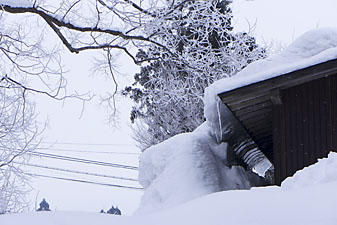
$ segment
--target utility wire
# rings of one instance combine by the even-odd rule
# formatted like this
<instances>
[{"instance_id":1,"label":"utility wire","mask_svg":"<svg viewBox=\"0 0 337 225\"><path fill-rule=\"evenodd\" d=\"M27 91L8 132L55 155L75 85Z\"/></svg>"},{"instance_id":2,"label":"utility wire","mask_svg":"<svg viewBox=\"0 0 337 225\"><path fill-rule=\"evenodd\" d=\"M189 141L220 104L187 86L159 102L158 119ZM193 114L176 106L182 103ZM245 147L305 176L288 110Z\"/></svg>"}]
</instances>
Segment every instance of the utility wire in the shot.
<instances>
[{"instance_id":1,"label":"utility wire","mask_svg":"<svg viewBox=\"0 0 337 225\"><path fill-rule=\"evenodd\" d=\"M89 164L104 166L119 168L124 169L134 170L138 170L138 167L134 166L125 165L121 164L111 163L99 161L91 160L80 158L66 156L53 154L37 152L27 152L26 154L43 157L49 158L75 162Z\"/></svg>"},{"instance_id":2,"label":"utility wire","mask_svg":"<svg viewBox=\"0 0 337 225\"><path fill-rule=\"evenodd\" d=\"M141 153L129 152L121 152L105 151L95 151L81 150L67 149L51 148L39 148L38 146L37 150L48 150L68 152L75 152L86 153L103 154L117 154L134 155L138 155Z\"/></svg>"},{"instance_id":3,"label":"utility wire","mask_svg":"<svg viewBox=\"0 0 337 225\"><path fill-rule=\"evenodd\" d=\"M132 181L138 181L137 179L131 178L122 177L116 176L106 175L94 173L73 170L60 168L47 166L44 166L36 164L25 163L21 163L13 162L16 164L25 165L27 166L40 168L52 170L60 171L64 172L80 174L87 175L95 176L99 177L110 178L123 180Z\"/></svg>"},{"instance_id":4,"label":"utility wire","mask_svg":"<svg viewBox=\"0 0 337 225\"><path fill-rule=\"evenodd\" d=\"M32 173L25 172L26 176L27 175L38 177L50 178L55 179L67 181L70 181L84 183L100 185L113 187L129 189L139 190L143 190L143 188L132 186L120 185L105 183L91 181L79 179L67 178L52 176L48 175L44 175L40 174Z\"/></svg>"}]
</instances>

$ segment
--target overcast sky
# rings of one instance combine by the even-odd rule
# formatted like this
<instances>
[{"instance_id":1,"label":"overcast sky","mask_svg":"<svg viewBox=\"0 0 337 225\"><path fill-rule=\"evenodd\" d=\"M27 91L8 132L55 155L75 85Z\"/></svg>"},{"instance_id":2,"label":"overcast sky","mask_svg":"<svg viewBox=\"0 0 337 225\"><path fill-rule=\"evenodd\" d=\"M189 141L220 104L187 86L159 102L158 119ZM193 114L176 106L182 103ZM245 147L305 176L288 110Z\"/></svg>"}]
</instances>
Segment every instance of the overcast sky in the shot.
<instances>
[{"instance_id":1,"label":"overcast sky","mask_svg":"<svg viewBox=\"0 0 337 225\"><path fill-rule=\"evenodd\" d=\"M232 6L235 18L234 21L235 21L234 25L236 29L243 29L248 30L250 25L254 28L256 36L261 43L268 43L273 42L276 44L280 43L289 44L300 35L309 30L319 27L336 27L336 20L337 0L322 0L318 1L310 0L234 0Z\"/></svg>"},{"instance_id":2,"label":"overcast sky","mask_svg":"<svg viewBox=\"0 0 337 225\"><path fill-rule=\"evenodd\" d=\"M45 131L45 142L57 142L49 152L56 154L60 154L130 165L138 165L138 154L112 154L68 152L60 151L65 149L92 151L109 151L129 153L139 152L133 144L128 122L130 103L122 99L117 103L120 110L120 127L116 130L105 124L107 115L103 108L98 108L99 101L95 100L87 104L81 119L81 102L70 100L64 103L60 102L53 102L43 97L37 97L37 107L41 120L49 118L49 128ZM304 32L317 27L334 27L337 20L337 0L323 0L319 1L307 0L255 0L251 1L239 0L234 0L232 7L234 14L233 26L239 31L253 29L256 37L261 44L265 43L278 49L290 43ZM54 180L45 178L34 178L31 186L35 189L30 196L31 201L39 203L43 197L49 202L52 210L70 211L87 211L96 212L102 209L106 210L113 204L119 206L124 213L131 214L138 206L141 195L141 191L127 190L110 187ZM81 91L93 90L97 94L103 94L113 88L111 81L101 77L94 77L90 75L91 62L89 56L84 54L70 56L66 53L65 58L70 71L68 78L70 88L75 88ZM39 158L33 158L33 163L76 170L85 170L89 172L120 176L137 177L136 173L132 171L81 165ZM120 77L120 81L124 84L132 81L132 76L137 69L128 59L122 58L120 70L127 74L126 78ZM116 183L118 181L106 178L100 179L77 175L70 175L60 172L53 172L41 169L34 169L33 171L45 174L53 174L59 176L94 180L98 182ZM80 143L88 143L91 145L80 145ZM96 145L98 144L110 144L108 145Z\"/></svg>"}]
</instances>

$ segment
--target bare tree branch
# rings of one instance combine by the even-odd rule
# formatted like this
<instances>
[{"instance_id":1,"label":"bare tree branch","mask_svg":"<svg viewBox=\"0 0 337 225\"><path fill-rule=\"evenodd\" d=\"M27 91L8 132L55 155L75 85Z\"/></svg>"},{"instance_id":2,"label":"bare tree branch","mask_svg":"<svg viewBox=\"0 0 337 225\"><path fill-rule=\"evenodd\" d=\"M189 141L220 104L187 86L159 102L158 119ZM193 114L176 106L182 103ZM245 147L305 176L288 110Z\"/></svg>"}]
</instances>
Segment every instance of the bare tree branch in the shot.
<instances>
[{"instance_id":1,"label":"bare tree branch","mask_svg":"<svg viewBox=\"0 0 337 225\"><path fill-rule=\"evenodd\" d=\"M13 88L21 88L25 91L28 91L46 95L54 99L59 100L64 100L68 98L76 98L85 101L90 101L92 98L92 96L88 96L87 93L81 95L75 94L69 95L65 95L61 97L58 97L61 89L61 83L57 90L55 94L52 94L46 91L43 91L28 87L27 87L21 83L11 78L6 75L6 76L3 77L2 80L5 80L13 84L17 85L17 87L10 87Z\"/></svg>"},{"instance_id":2,"label":"bare tree branch","mask_svg":"<svg viewBox=\"0 0 337 225\"><path fill-rule=\"evenodd\" d=\"M62 21L64 21L64 20L67 15L75 5L76 5L82 0L79 0L75 2L70 6L72 7L69 7L69 8L62 18Z\"/></svg>"},{"instance_id":3,"label":"bare tree branch","mask_svg":"<svg viewBox=\"0 0 337 225\"><path fill-rule=\"evenodd\" d=\"M152 17L156 17L156 15L152 13L147 10L144 9L135 3L130 0L122 0L125 2L129 4L136 9L142 13L146 14ZM113 10L113 8L109 6L102 0L98 0L98 2L110 10Z\"/></svg>"},{"instance_id":4,"label":"bare tree branch","mask_svg":"<svg viewBox=\"0 0 337 225\"><path fill-rule=\"evenodd\" d=\"M50 15L43 11L36 8L31 7L27 8L23 7L12 7L8 5L3 5L0 9L1 9L7 12L15 14L30 13L36 14L40 16L49 24L51 23L60 27L64 27L69 29L72 30L82 32L93 32L104 33L109 34L113 36L117 36L123 39L128 40L136 40L148 42L152 43L166 49L166 47L146 37L138 35L127 35L122 32L122 31L110 29L102 29L98 27L83 27L77 26L67 22L62 21Z\"/></svg>"},{"instance_id":5,"label":"bare tree branch","mask_svg":"<svg viewBox=\"0 0 337 225\"><path fill-rule=\"evenodd\" d=\"M20 169L20 165L29 159L29 157L26 153L34 151L39 142L37 138L39 134L34 115L34 106L30 102L26 100L25 90L19 87L17 88L11 88L12 85L6 77L2 77L0 80L1 85L5 88L0 88L0 173L0 214L10 212L16 212L20 211L26 207L24 197L27 191L27 184L26 186L27 178ZM13 165L14 161L18 163L18 165Z\"/></svg>"}]
</instances>

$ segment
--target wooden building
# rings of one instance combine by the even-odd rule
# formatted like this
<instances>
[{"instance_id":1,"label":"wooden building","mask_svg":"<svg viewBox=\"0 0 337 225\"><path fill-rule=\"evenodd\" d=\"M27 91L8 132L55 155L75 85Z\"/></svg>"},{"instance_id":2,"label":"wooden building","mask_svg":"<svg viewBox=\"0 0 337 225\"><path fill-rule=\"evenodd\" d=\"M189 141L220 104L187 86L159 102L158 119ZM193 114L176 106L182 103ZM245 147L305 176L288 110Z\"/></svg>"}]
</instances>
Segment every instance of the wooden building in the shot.
<instances>
[{"instance_id":1,"label":"wooden building","mask_svg":"<svg viewBox=\"0 0 337 225\"><path fill-rule=\"evenodd\" d=\"M238 120L243 126L253 140L274 165L275 169L275 183L279 185L285 178L293 175L296 171L316 162L318 158L326 157L330 151L337 151L337 59L322 63L278 76L219 94L222 101L231 111Z\"/></svg>"}]
</instances>

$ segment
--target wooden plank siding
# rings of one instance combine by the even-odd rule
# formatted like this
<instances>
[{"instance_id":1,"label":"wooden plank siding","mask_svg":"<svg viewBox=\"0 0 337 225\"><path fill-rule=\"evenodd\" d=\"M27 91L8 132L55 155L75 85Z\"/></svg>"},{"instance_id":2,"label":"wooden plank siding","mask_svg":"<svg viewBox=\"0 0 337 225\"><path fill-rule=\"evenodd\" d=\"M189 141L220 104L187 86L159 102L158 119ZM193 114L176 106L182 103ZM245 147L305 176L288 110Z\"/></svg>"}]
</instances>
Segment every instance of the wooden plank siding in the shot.
<instances>
[{"instance_id":1,"label":"wooden plank siding","mask_svg":"<svg viewBox=\"0 0 337 225\"><path fill-rule=\"evenodd\" d=\"M337 81L336 76L329 76L290 88L281 91L283 105L273 106L273 146L275 173L275 181L278 185L287 177L291 176L298 170L315 163L320 158L326 157L328 153L332 150L336 151L337 147L336 139L337 117L336 104L337 106L337 89L336 91Z\"/></svg>"},{"instance_id":2,"label":"wooden plank siding","mask_svg":"<svg viewBox=\"0 0 337 225\"><path fill-rule=\"evenodd\" d=\"M331 114L332 134L332 145L331 150L337 152L337 96L336 94L332 94L330 97L332 104L330 105L331 109ZM331 78L331 92L333 93L337 93L337 76L335 76Z\"/></svg>"}]
</instances>

